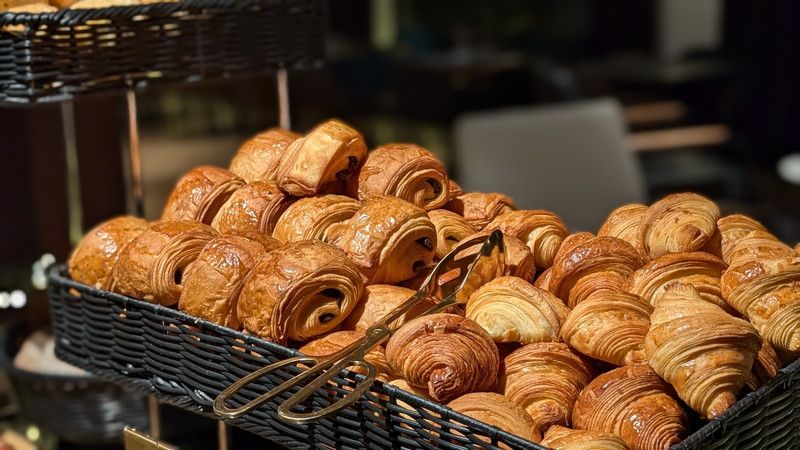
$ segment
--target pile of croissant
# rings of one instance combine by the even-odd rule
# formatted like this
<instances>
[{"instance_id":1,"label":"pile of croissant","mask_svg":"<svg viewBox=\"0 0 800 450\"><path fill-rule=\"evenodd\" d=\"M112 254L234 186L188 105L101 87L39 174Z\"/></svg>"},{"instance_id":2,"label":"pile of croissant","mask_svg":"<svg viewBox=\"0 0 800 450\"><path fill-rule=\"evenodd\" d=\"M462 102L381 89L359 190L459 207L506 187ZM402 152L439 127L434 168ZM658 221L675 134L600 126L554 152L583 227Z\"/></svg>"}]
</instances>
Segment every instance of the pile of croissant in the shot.
<instances>
[{"instance_id":1,"label":"pile of croissant","mask_svg":"<svg viewBox=\"0 0 800 450\"><path fill-rule=\"evenodd\" d=\"M433 154L414 144L388 144L368 152L362 134L338 120L326 121L304 136L273 128L245 141L227 168L197 167L178 180L158 222L128 216L113 218L90 231L74 251L69 262L70 275L79 282L182 310L193 315L322 357L362 337L365 329L414 293L434 263L463 240L498 229L504 233L507 272L474 291L466 304L450 312L417 317L420 310L408 312L389 341L369 354L382 379L524 438L555 448L666 449L688 435L688 413L712 420L732 406L743 389L757 389L800 352L800 249L784 245L755 220L741 215L721 216L719 208L706 197L690 193L673 194L648 206L633 203L613 210L597 233L570 233L558 215L545 210L518 210L510 198L499 193L462 192Z\"/></svg>"}]
</instances>

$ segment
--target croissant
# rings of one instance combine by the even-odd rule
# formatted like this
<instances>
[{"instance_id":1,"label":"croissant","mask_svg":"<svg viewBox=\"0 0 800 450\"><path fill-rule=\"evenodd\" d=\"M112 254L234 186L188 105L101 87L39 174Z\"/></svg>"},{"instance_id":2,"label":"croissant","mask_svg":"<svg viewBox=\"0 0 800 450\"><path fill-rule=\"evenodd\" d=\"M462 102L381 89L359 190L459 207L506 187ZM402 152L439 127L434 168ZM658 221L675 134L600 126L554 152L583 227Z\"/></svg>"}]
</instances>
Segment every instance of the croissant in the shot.
<instances>
[{"instance_id":1,"label":"croissant","mask_svg":"<svg viewBox=\"0 0 800 450\"><path fill-rule=\"evenodd\" d=\"M554 425L547 430L541 443L542 446L556 450L628 450L628 447L623 440L612 434L595 431L585 430L574 430L558 425Z\"/></svg>"},{"instance_id":2,"label":"croissant","mask_svg":"<svg viewBox=\"0 0 800 450\"><path fill-rule=\"evenodd\" d=\"M784 258L797 256L797 253L790 247L779 240L773 235L768 232L759 230L754 230L740 237L729 247L728 260L730 266L738 266L756 260Z\"/></svg>"},{"instance_id":3,"label":"croissant","mask_svg":"<svg viewBox=\"0 0 800 450\"><path fill-rule=\"evenodd\" d=\"M589 232L576 232L566 236L559 247L554 256L553 261L561 260L575 247L593 239L597 236Z\"/></svg>"},{"instance_id":4,"label":"croissant","mask_svg":"<svg viewBox=\"0 0 800 450\"><path fill-rule=\"evenodd\" d=\"M574 406L572 417L574 428L597 431L613 434L622 438L632 450L665 450L681 441L687 433L687 416L673 396L671 387L667 384L647 364L635 364L614 369L595 378L580 393Z\"/></svg>"},{"instance_id":5,"label":"croissant","mask_svg":"<svg viewBox=\"0 0 800 450\"><path fill-rule=\"evenodd\" d=\"M108 220L96 226L85 235L73 251L68 262L69 273L72 279L80 283L90 285L100 289L108 289L113 268L119 257L122 250L141 233L148 229L149 223L143 219L131 216L119 216Z\"/></svg>"},{"instance_id":6,"label":"croissant","mask_svg":"<svg viewBox=\"0 0 800 450\"><path fill-rule=\"evenodd\" d=\"M635 203L621 206L611 212L599 229L597 235L598 237L607 236L615 237L624 240L641 252L641 243L638 232L638 228L643 218L648 211L648 207L644 205Z\"/></svg>"},{"instance_id":7,"label":"croissant","mask_svg":"<svg viewBox=\"0 0 800 450\"><path fill-rule=\"evenodd\" d=\"M351 331L337 331L311 341L299 348L300 352L306 355L319 357L331 355L358 341L364 337L363 332ZM365 356L365 360L376 368L378 379L385 382L392 378L390 372L385 356L383 348L379 346L372 349ZM366 370L358 365L350 368L354 372L362 374L366 374Z\"/></svg>"},{"instance_id":8,"label":"croissant","mask_svg":"<svg viewBox=\"0 0 800 450\"><path fill-rule=\"evenodd\" d=\"M535 286L541 289L549 291L550 281L552 277L552 266L543 271L536 279L534 283Z\"/></svg>"},{"instance_id":9,"label":"croissant","mask_svg":"<svg viewBox=\"0 0 800 450\"><path fill-rule=\"evenodd\" d=\"M762 345L753 362L752 370L747 377L746 386L751 390L757 389L776 376L781 367L781 363L778 355L774 348L767 342L763 340Z\"/></svg>"},{"instance_id":10,"label":"croissant","mask_svg":"<svg viewBox=\"0 0 800 450\"><path fill-rule=\"evenodd\" d=\"M733 317L714 304L704 301L693 286L682 283L673 283L667 287L664 294L655 306L651 319L652 324L645 340L645 349L650 365L663 379L672 384L680 398L705 418L712 419L720 415L736 402L736 395L745 384L751 371L754 359L763 344L757 332L749 322Z\"/></svg>"},{"instance_id":11,"label":"croissant","mask_svg":"<svg viewBox=\"0 0 800 450\"><path fill-rule=\"evenodd\" d=\"M519 210L507 212L497 217L485 227L489 230L500 229L504 234L516 237L526 243L534 255L537 268L546 269L552 265L555 255L563 240L568 234L566 226L558 216L551 212L543 210Z\"/></svg>"},{"instance_id":12,"label":"croissant","mask_svg":"<svg viewBox=\"0 0 800 450\"><path fill-rule=\"evenodd\" d=\"M619 366L645 361L644 340L650 326L650 317L653 307L637 296L615 289L602 288L595 291L572 309L562 327L561 336L569 345L587 356Z\"/></svg>"},{"instance_id":13,"label":"croissant","mask_svg":"<svg viewBox=\"0 0 800 450\"><path fill-rule=\"evenodd\" d=\"M527 281L533 280L536 271L534 258L529 248L520 240L512 236L503 235L505 255L505 275L521 278ZM465 237L459 244L480 237L488 237L491 233L487 231L481 231ZM477 254L483 244L477 244L463 251L467 254Z\"/></svg>"},{"instance_id":14,"label":"croissant","mask_svg":"<svg viewBox=\"0 0 800 450\"><path fill-rule=\"evenodd\" d=\"M639 252L626 241L613 237L594 237L590 238L584 237L567 240L567 250L560 253L558 258L554 261L548 285L548 289L556 296L565 300L570 307L577 305L579 300L577 292L573 293L574 288L581 279L594 274L606 272L616 273L626 278L643 265L644 261Z\"/></svg>"},{"instance_id":15,"label":"croissant","mask_svg":"<svg viewBox=\"0 0 800 450\"><path fill-rule=\"evenodd\" d=\"M206 224L210 224L221 207L235 191L245 185L245 181L227 170L211 166L201 166L193 169L179 179L169 196L161 217L161 221L192 220Z\"/></svg>"},{"instance_id":16,"label":"croissant","mask_svg":"<svg viewBox=\"0 0 800 450\"><path fill-rule=\"evenodd\" d=\"M666 196L649 207L641 221L638 230L641 249L649 258L655 258L669 253L690 252L702 249L715 233L716 229L716 223L720 216L720 211L716 204L710 200L700 195L692 193L680 193Z\"/></svg>"},{"instance_id":17,"label":"croissant","mask_svg":"<svg viewBox=\"0 0 800 450\"><path fill-rule=\"evenodd\" d=\"M287 242L313 239L327 241L327 230L333 224L349 220L362 205L356 200L345 196L331 194L319 196L302 198L288 207L275 224L273 236L281 242Z\"/></svg>"},{"instance_id":18,"label":"croissant","mask_svg":"<svg viewBox=\"0 0 800 450\"><path fill-rule=\"evenodd\" d=\"M173 305L179 301L184 280L184 271L199 255L204 246L217 235L216 231L207 225L192 221L175 221L158 222L132 240L121 252L112 272L110 290L125 295L168 306Z\"/></svg>"},{"instance_id":19,"label":"croissant","mask_svg":"<svg viewBox=\"0 0 800 450\"><path fill-rule=\"evenodd\" d=\"M441 259L448 253L461 241L469 236L473 235L476 231L463 217L451 211L440 209L429 211L429 216L436 230L437 238L437 243L435 257Z\"/></svg>"},{"instance_id":20,"label":"croissant","mask_svg":"<svg viewBox=\"0 0 800 450\"><path fill-rule=\"evenodd\" d=\"M254 181L233 193L230 197L221 207L211 223L212 227L223 233L236 233L244 231L259 232L267 235L271 234L279 218L283 213L295 200L281 192L274 184L258 181Z\"/></svg>"},{"instance_id":21,"label":"croissant","mask_svg":"<svg viewBox=\"0 0 800 450\"><path fill-rule=\"evenodd\" d=\"M517 342L525 344L537 342L558 340L561 327L569 312L568 308L557 298L547 291L540 289L517 277L503 276L486 283L471 294L466 306L466 316L474 321L487 331L495 342Z\"/></svg>"},{"instance_id":22,"label":"croissant","mask_svg":"<svg viewBox=\"0 0 800 450\"><path fill-rule=\"evenodd\" d=\"M533 420L538 431L543 432L553 425L568 425L575 400L583 387L587 385L594 375L589 363L571 350L565 343L543 342L526 345L516 350L504 359L505 372L501 380L504 395L523 408Z\"/></svg>"},{"instance_id":23,"label":"croissant","mask_svg":"<svg viewBox=\"0 0 800 450\"><path fill-rule=\"evenodd\" d=\"M478 231L482 230L487 225L498 216L505 213L516 209L513 199L503 194L497 193L472 192L459 195L453 198L445 205L444 209L454 212L464 217L469 224Z\"/></svg>"},{"instance_id":24,"label":"croissant","mask_svg":"<svg viewBox=\"0 0 800 450\"><path fill-rule=\"evenodd\" d=\"M394 374L403 378L411 385L418 388L427 388L430 397L439 402L447 402L466 393L480 391L492 391L496 384L500 361L498 350L491 337L478 324L464 317L452 314L438 313L419 317L408 322L391 337L386 346L386 358Z\"/></svg>"},{"instance_id":25,"label":"croissant","mask_svg":"<svg viewBox=\"0 0 800 450\"><path fill-rule=\"evenodd\" d=\"M359 210L349 221L329 227L329 241L343 250L347 256L357 264L371 284L384 283L396 283L410 278L432 262L437 241L435 228L425 211L418 207L401 199L393 197L377 197L366 201Z\"/></svg>"},{"instance_id":26,"label":"croissant","mask_svg":"<svg viewBox=\"0 0 800 450\"><path fill-rule=\"evenodd\" d=\"M449 200L449 180L447 172L442 163L428 150L413 144L388 144L378 147L368 154L356 177L350 179L356 183L355 192L361 201L378 196L393 196L401 198L428 211L443 207Z\"/></svg>"},{"instance_id":27,"label":"croissant","mask_svg":"<svg viewBox=\"0 0 800 450\"><path fill-rule=\"evenodd\" d=\"M753 324L761 336L777 350L794 353L800 351L800 256L775 259L753 260L729 268L724 272L720 281L722 295L732 307L747 317Z\"/></svg>"},{"instance_id":28,"label":"croissant","mask_svg":"<svg viewBox=\"0 0 800 450\"><path fill-rule=\"evenodd\" d=\"M271 128L253 136L242 144L232 159L229 167L230 171L243 179L248 183L255 181L275 182L279 163L288 146L301 136L290 131L277 128Z\"/></svg>"},{"instance_id":29,"label":"croissant","mask_svg":"<svg viewBox=\"0 0 800 450\"><path fill-rule=\"evenodd\" d=\"M615 271L600 271L588 274L578 279L570 290L570 297L573 308L590 297L601 291L607 291L618 292L622 291L627 279Z\"/></svg>"},{"instance_id":30,"label":"croissant","mask_svg":"<svg viewBox=\"0 0 800 450\"><path fill-rule=\"evenodd\" d=\"M723 300L720 290L720 277L726 267L725 262L714 256L704 252L670 253L653 260L631 275L624 287L626 291L639 296L654 306L663 295L667 286L674 282L688 283L697 289L703 299L718 306L728 312L735 314L732 308Z\"/></svg>"},{"instance_id":31,"label":"croissant","mask_svg":"<svg viewBox=\"0 0 800 450\"><path fill-rule=\"evenodd\" d=\"M453 180L451 178L448 183L448 199L452 199L459 196L464 194L464 192L460 185Z\"/></svg>"},{"instance_id":32,"label":"croissant","mask_svg":"<svg viewBox=\"0 0 800 450\"><path fill-rule=\"evenodd\" d=\"M178 305L178 309L195 316L231 328L238 329L240 325L236 312L238 297L245 276L262 256L278 247L280 242L263 234L251 233L248 237L231 235L219 235L207 243L197 258L185 271L183 288Z\"/></svg>"},{"instance_id":33,"label":"croissant","mask_svg":"<svg viewBox=\"0 0 800 450\"><path fill-rule=\"evenodd\" d=\"M306 135L293 141L283 154L277 170L276 183L283 191L296 196L309 196L330 190L332 185L339 185L343 188L349 176L354 173L362 160L366 157L367 147L361 134L341 121L329 120L319 125Z\"/></svg>"},{"instance_id":34,"label":"croissant","mask_svg":"<svg viewBox=\"0 0 800 450\"><path fill-rule=\"evenodd\" d=\"M767 230L762 224L754 219L744 215L737 214L721 217L717 222L717 226L721 236L721 246L722 258L727 264L731 263L730 258L730 254L733 247L740 239L752 231L761 231L766 232Z\"/></svg>"},{"instance_id":35,"label":"croissant","mask_svg":"<svg viewBox=\"0 0 800 450\"><path fill-rule=\"evenodd\" d=\"M348 316L358 302L363 292L363 282L357 266L353 263L337 248L322 241L310 241L291 242L265 255L244 279L237 308L237 316L246 331L283 345L289 340L304 342L334 329Z\"/></svg>"},{"instance_id":36,"label":"croissant","mask_svg":"<svg viewBox=\"0 0 800 450\"><path fill-rule=\"evenodd\" d=\"M362 333L404 302L414 296L416 291L398 286L376 284L366 286L363 297L343 324L343 328L355 330ZM393 326L399 328L410 318L414 318L435 305L432 301L423 300L398 319L392 322Z\"/></svg>"},{"instance_id":37,"label":"croissant","mask_svg":"<svg viewBox=\"0 0 800 450\"><path fill-rule=\"evenodd\" d=\"M534 428L534 423L524 410L502 395L491 392L475 392L466 394L450 402L447 406L465 415L530 441L539 442L542 434Z\"/></svg>"},{"instance_id":38,"label":"croissant","mask_svg":"<svg viewBox=\"0 0 800 450\"><path fill-rule=\"evenodd\" d=\"M423 389L415 387L411 385L405 380L401 378L396 378L388 382L388 384L395 386L403 390L414 394L423 398L430 399L427 389ZM414 410L415 408L411 406L404 402L398 400L397 402L399 406L401 406L407 409Z\"/></svg>"}]
</instances>

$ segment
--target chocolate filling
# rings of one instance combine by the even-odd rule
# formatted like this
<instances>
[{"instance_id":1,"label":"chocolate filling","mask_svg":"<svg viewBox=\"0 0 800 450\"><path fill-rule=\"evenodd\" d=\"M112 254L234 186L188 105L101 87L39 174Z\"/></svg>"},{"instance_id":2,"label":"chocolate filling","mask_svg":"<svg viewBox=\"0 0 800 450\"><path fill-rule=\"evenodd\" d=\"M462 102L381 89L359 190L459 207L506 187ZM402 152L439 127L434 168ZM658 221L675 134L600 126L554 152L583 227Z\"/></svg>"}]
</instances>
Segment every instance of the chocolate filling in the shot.
<instances>
[{"instance_id":1,"label":"chocolate filling","mask_svg":"<svg viewBox=\"0 0 800 450\"><path fill-rule=\"evenodd\" d=\"M433 190L434 198L439 196L443 189L441 183L437 180L430 178L429 178L425 180L431 187Z\"/></svg>"},{"instance_id":2,"label":"chocolate filling","mask_svg":"<svg viewBox=\"0 0 800 450\"><path fill-rule=\"evenodd\" d=\"M433 243L431 239L427 237L426 237L416 240L417 244L418 243L428 250L430 251L433 250Z\"/></svg>"},{"instance_id":3,"label":"chocolate filling","mask_svg":"<svg viewBox=\"0 0 800 450\"><path fill-rule=\"evenodd\" d=\"M331 313L325 313L319 316L319 322L322 324L326 324L330 322L334 319L335 315Z\"/></svg>"},{"instance_id":4,"label":"chocolate filling","mask_svg":"<svg viewBox=\"0 0 800 450\"><path fill-rule=\"evenodd\" d=\"M348 177L355 171L358 165L358 159L352 156L348 156L348 164L347 168L337 172L336 177L341 180L345 180Z\"/></svg>"},{"instance_id":5,"label":"chocolate filling","mask_svg":"<svg viewBox=\"0 0 800 450\"><path fill-rule=\"evenodd\" d=\"M413 263L412 268L414 272L418 272L422 270L426 265L424 261L422 260L418 260Z\"/></svg>"}]
</instances>

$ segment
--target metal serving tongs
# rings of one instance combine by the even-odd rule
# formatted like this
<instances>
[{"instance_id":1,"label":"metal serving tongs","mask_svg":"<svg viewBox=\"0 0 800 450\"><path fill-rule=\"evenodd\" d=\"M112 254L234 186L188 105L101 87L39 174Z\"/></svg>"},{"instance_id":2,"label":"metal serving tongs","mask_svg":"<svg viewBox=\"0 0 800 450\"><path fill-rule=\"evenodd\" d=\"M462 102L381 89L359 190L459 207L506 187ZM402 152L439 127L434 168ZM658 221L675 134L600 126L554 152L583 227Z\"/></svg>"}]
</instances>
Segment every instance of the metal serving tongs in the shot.
<instances>
[{"instance_id":1,"label":"metal serving tongs","mask_svg":"<svg viewBox=\"0 0 800 450\"><path fill-rule=\"evenodd\" d=\"M452 305L465 303L473 291L490 280L503 274L505 267L503 236L499 230L486 237L477 237L459 245L444 257L432 270L419 290L411 297L366 330L365 337L331 355L322 357L300 356L276 362L253 372L234 383L217 396L213 405L215 413L224 418L235 418L247 413L285 392L299 385L305 385L300 390L281 403L277 410L281 419L292 424L305 424L327 416L355 402L371 387L377 376L377 369L365 359L366 354L372 349L386 341L397 329L392 323L425 298L442 300L419 316L442 312ZM356 385L341 398L325 408L308 413L299 413L291 410L304 402L318 389L324 386L346 368L356 366L363 368L368 372ZM227 400L249 384L270 373L283 368L299 365L309 367L298 374L255 399L241 406L233 408L226 406ZM482 244L477 254L465 251Z\"/></svg>"}]
</instances>

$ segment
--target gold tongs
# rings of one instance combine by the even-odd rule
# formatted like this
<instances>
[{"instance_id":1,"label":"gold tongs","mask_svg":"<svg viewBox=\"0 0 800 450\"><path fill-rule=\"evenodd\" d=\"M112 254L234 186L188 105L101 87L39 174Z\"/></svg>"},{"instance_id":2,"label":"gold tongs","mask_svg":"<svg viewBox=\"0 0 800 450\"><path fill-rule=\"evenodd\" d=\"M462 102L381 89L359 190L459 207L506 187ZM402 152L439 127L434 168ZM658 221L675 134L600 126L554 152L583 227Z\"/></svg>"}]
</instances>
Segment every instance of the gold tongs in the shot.
<instances>
[{"instance_id":1,"label":"gold tongs","mask_svg":"<svg viewBox=\"0 0 800 450\"><path fill-rule=\"evenodd\" d=\"M331 355L322 357L300 356L279 361L252 372L231 385L217 396L213 405L215 413L224 418L235 418L247 413L281 394L301 385L301 389L280 404L277 410L280 418L287 422L295 424L305 424L327 416L355 402L371 387L377 376L377 369L364 358L368 352L388 339L398 329L392 323L424 299L442 300L419 316L441 312L453 305L466 303L471 293L480 286L503 273L505 269L505 257L502 232L495 231L487 237L476 237L460 244L445 256L432 270L419 290L411 297L366 330L365 337ZM307 400L313 393L339 375L343 369L356 366L363 368L367 373L356 385L341 398L328 406L309 413L299 413L291 410ZM227 400L252 382L280 369L300 365L307 367L303 371L244 405L234 408L226 406ZM481 245L477 254L466 250Z\"/></svg>"}]
</instances>

